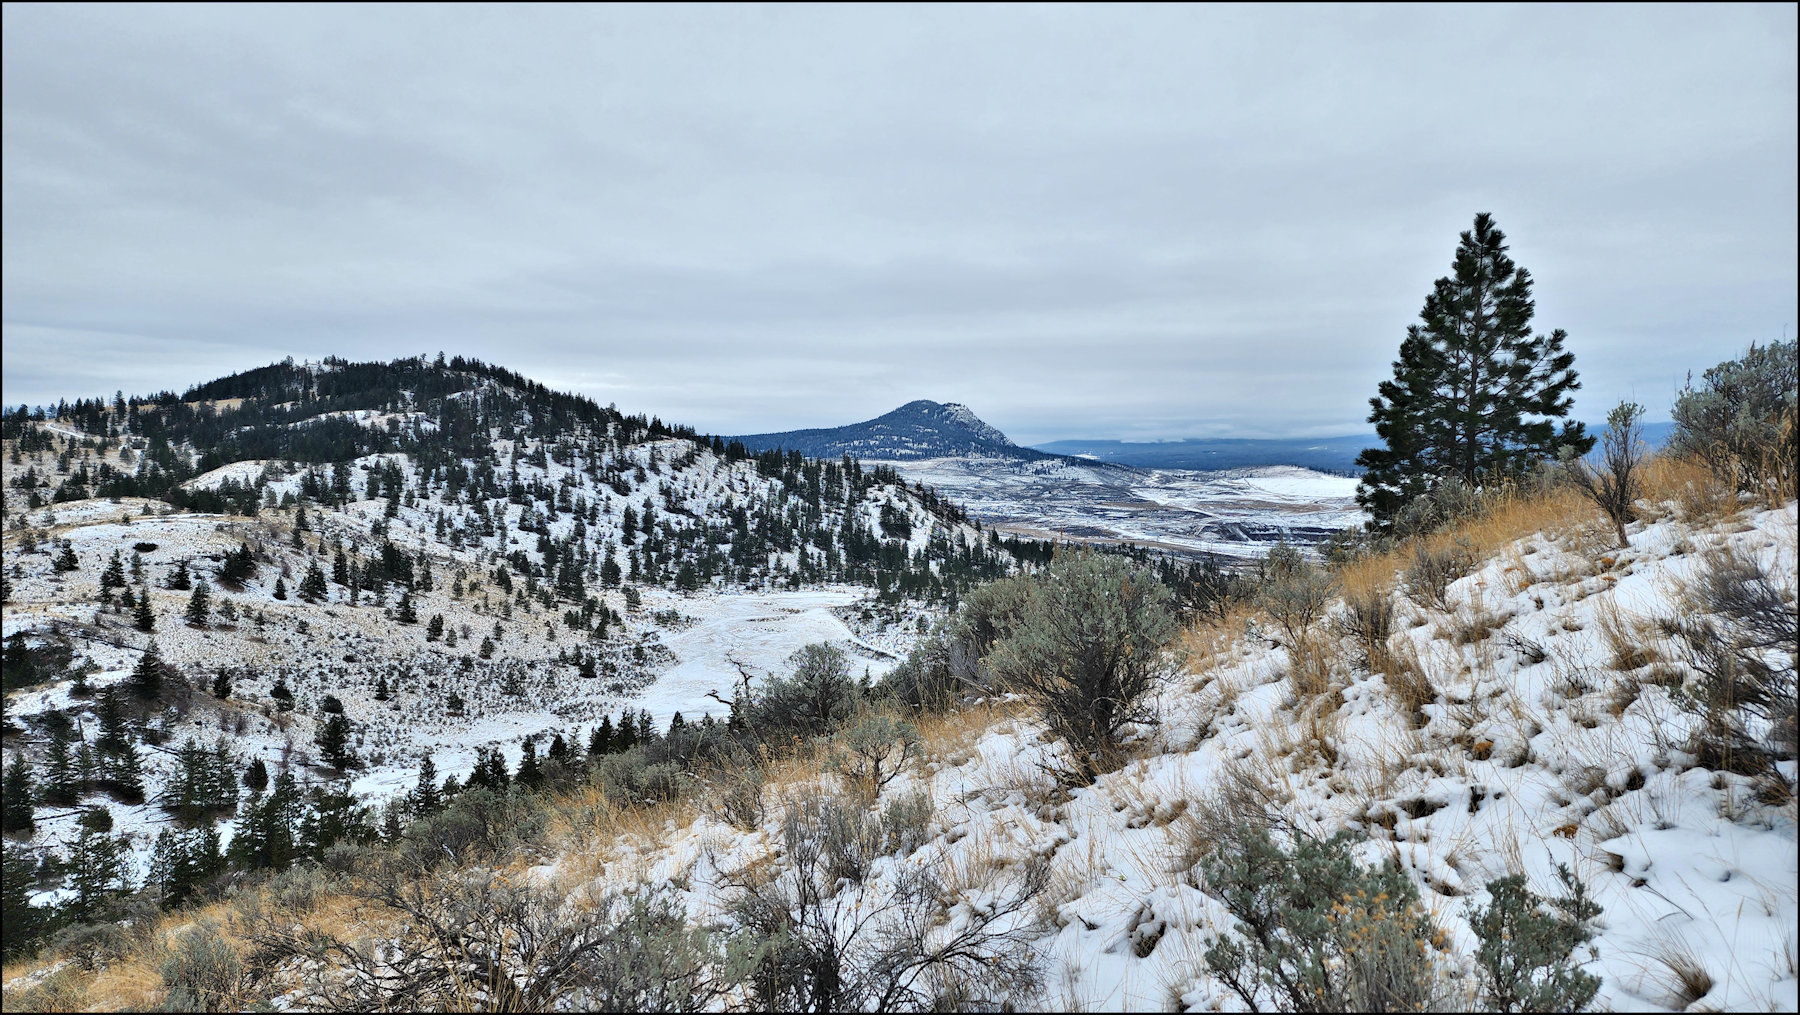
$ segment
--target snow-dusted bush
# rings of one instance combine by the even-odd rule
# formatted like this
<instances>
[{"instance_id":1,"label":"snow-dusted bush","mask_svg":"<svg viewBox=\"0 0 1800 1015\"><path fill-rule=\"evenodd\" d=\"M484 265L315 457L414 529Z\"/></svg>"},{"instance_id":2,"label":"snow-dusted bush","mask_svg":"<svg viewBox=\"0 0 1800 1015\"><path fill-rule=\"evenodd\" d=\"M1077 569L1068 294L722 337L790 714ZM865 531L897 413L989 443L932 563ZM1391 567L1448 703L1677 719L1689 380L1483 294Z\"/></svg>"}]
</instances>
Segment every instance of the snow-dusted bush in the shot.
<instances>
[{"instance_id":1,"label":"snow-dusted bush","mask_svg":"<svg viewBox=\"0 0 1800 1015\"><path fill-rule=\"evenodd\" d=\"M1797 673L1800 669L1800 615L1796 614L1795 589L1781 587L1777 579L1749 552L1722 547L1705 553L1695 580L1684 590L1694 615L1679 622L1680 636L1687 649L1688 664L1698 675L1676 699L1705 718L1701 733L1703 762L1714 767L1760 769L1764 755L1791 759L1800 745L1796 732Z\"/></svg>"},{"instance_id":2,"label":"snow-dusted bush","mask_svg":"<svg viewBox=\"0 0 1800 1015\"><path fill-rule=\"evenodd\" d=\"M1478 910L1471 907L1468 918L1481 943L1477 951L1478 976L1485 1002L1499 1012L1559 1012L1584 1010L1598 991L1600 979L1582 970L1574 959L1575 949L1588 943L1595 935L1588 923L1602 911L1588 896L1585 884L1574 877L1565 865L1558 865L1558 875L1569 894L1545 900L1530 890L1523 875L1512 875L1489 882L1490 905Z\"/></svg>"},{"instance_id":3,"label":"snow-dusted bush","mask_svg":"<svg viewBox=\"0 0 1800 1015\"><path fill-rule=\"evenodd\" d=\"M330 1010L469 1010L538 1011L571 1005L580 1010L663 1012L703 1010L719 995L721 951L709 931L689 924L676 903L646 886L589 899L572 899L560 889L483 870L425 872L399 864L373 864L354 884L353 895L392 918L389 934L372 937L313 932L302 942L292 923L263 925L259 944L307 951L322 960L308 965L310 1004Z\"/></svg>"},{"instance_id":4,"label":"snow-dusted bush","mask_svg":"<svg viewBox=\"0 0 1800 1015\"><path fill-rule=\"evenodd\" d=\"M960 883L942 858L897 865L881 878L867 877L868 867L891 841L880 821L844 801L816 791L789 798L781 835L785 866L755 865L724 877L737 896L729 911L735 926L727 966L763 1011L939 1011L990 1010L1019 1005L1038 985L1038 961L1028 942L1039 932L1026 915L1047 883L1047 866L1038 860L994 871L978 884ZM981 896L984 905L949 904L964 896Z\"/></svg>"},{"instance_id":5,"label":"snow-dusted bush","mask_svg":"<svg viewBox=\"0 0 1800 1015\"><path fill-rule=\"evenodd\" d=\"M788 660L794 671L791 676L772 678L765 682L748 711L748 722L764 742L773 745L828 734L855 712L861 697L860 689L850 675L848 655L839 647L824 642L804 646Z\"/></svg>"},{"instance_id":6,"label":"snow-dusted bush","mask_svg":"<svg viewBox=\"0 0 1800 1015\"><path fill-rule=\"evenodd\" d=\"M1203 862L1207 887L1236 918L1236 935L1213 937L1204 958L1210 972L1254 1011L1273 1007L1282 1011L1305 1012L1445 1010L1447 984L1438 955L1444 936L1421 905L1412 879L1391 864L1367 869L1356 861L1353 849L1360 836L1343 831L1326 840L1298 834L1291 852L1278 845L1264 828L1242 827Z\"/></svg>"},{"instance_id":7,"label":"snow-dusted bush","mask_svg":"<svg viewBox=\"0 0 1800 1015\"><path fill-rule=\"evenodd\" d=\"M1078 550L1061 556L1042 572L1014 580L1020 587L1016 618L985 659L1002 686L1023 695L1049 729L1068 748L1075 768L1064 776L1083 785L1122 762L1121 737L1127 726L1157 721L1146 699L1170 669L1163 648L1178 631L1169 590L1153 573L1119 557Z\"/></svg>"},{"instance_id":8,"label":"snow-dusted bush","mask_svg":"<svg viewBox=\"0 0 1800 1015\"><path fill-rule=\"evenodd\" d=\"M1684 387L1671 412L1676 427L1668 445L1673 452L1697 456L1720 474L1736 482L1741 489L1755 489L1767 484L1794 497L1800 477L1800 434L1796 430L1796 417L1800 412L1800 343L1789 341L1751 348L1742 358L1721 363L1704 372L1702 388Z\"/></svg>"},{"instance_id":9,"label":"snow-dusted bush","mask_svg":"<svg viewBox=\"0 0 1800 1015\"><path fill-rule=\"evenodd\" d=\"M1450 546L1434 547L1421 540L1414 543L1413 558L1406 570L1403 583L1407 596L1420 605L1447 609L1446 592L1449 584L1469 573L1474 564L1474 549L1460 540Z\"/></svg>"},{"instance_id":10,"label":"snow-dusted bush","mask_svg":"<svg viewBox=\"0 0 1800 1015\"><path fill-rule=\"evenodd\" d=\"M826 758L827 766L860 784L873 795L899 775L917 748L919 740L916 728L886 709L866 707L833 737Z\"/></svg>"},{"instance_id":11,"label":"snow-dusted bush","mask_svg":"<svg viewBox=\"0 0 1800 1015\"><path fill-rule=\"evenodd\" d=\"M1262 563L1262 578L1255 597L1256 604L1281 626L1291 647L1320 618L1334 591L1335 583L1327 572L1307 559L1296 549L1283 543L1272 548Z\"/></svg>"},{"instance_id":12,"label":"snow-dusted bush","mask_svg":"<svg viewBox=\"0 0 1800 1015\"><path fill-rule=\"evenodd\" d=\"M1394 600L1383 587L1345 589L1344 597L1345 609L1338 622L1341 632L1354 638L1372 653L1385 645L1393 629Z\"/></svg>"}]
</instances>

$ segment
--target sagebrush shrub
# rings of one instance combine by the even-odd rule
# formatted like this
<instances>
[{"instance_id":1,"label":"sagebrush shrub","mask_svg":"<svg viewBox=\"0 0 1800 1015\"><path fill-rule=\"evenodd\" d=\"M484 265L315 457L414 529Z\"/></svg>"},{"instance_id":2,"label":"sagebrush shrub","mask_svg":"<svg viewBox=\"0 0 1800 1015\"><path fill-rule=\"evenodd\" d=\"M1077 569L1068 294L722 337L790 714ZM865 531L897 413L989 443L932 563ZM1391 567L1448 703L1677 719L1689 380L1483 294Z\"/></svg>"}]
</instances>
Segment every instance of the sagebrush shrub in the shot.
<instances>
[{"instance_id":1,"label":"sagebrush shrub","mask_svg":"<svg viewBox=\"0 0 1800 1015\"><path fill-rule=\"evenodd\" d=\"M1573 953L1594 938L1590 923L1602 909L1587 896L1586 885L1574 877L1565 865L1558 864L1558 876L1569 894L1546 900L1531 891L1522 875L1512 875L1488 882L1489 906L1469 909L1469 921L1480 942L1477 952L1478 977L1485 1001L1499 1012L1546 1012L1579 1011L1587 1007L1599 989L1600 979L1582 970Z\"/></svg>"},{"instance_id":2,"label":"sagebrush shrub","mask_svg":"<svg viewBox=\"0 0 1800 1015\"><path fill-rule=\"evenodd\" d=\"M842 648L826 643L814 643L799 650L787 661L792 668L791 676L771 678L763 684L747 713L750 725L765 742L774 745L784 741L805 740L829 733L855 713L861 700L861 690L851 676L849 658Z\"/></svg>"},{"instance_id":3,"label":"sagebrush shrub","mask_svg":"<svg viewBox=\"0 0 1800 1015\"><path fill-rule=\"evenodd\" d=\"M166 955L157 967L162 980L170 989L168 1009L214 1012L242 1009L244 1003L238 999L247 986L247 970L239 954L218 932L210 922L201 922L177 936L169 943Z\"/></svg>"},{"instance_id":4,"label":"sagebrush shrub","mask_svg":"<svg viewBox=\"0 0 1800 1015\"><path fill-rule=\"evenodd\" d=\"M1373 654L1385 644L1393 630L1394 602L1384 589L1378 588L1348 590L1344 596L1345 610L1337 625L1342 632L1354 638Z\"/></svg>"},{"instance_id":5,"label":"sagebrush shrub","mask_svg":"<svg viewBox=\"0 0 1800 1015\"><path fill-rule=\"evenodd\" d=\"M987 661L1002 684L1023 696L1072 755L1074 770L1063 774L1070 781L1085 784L1120 761L1120 735L1131 724L1154 722L1156 718L1146 699L1170 669L1162 649L1178 631L1169 590L1150 570L1136 567L1123 558L1084 550L1063 554L1042 572L1028 577L1012 626L996 641Z\"/></svg>"},{"instance_id":6,"label":"sagebrush shrub","mask_svg":"<svg viewBox=\"0 0 1800 1015\"><path fill-rule=\"evenodd\" d=\"M1800 343L1789 341L1751 348L1742 358L1724 362L1704 371L1702 388L1685 387L1671 411L1675 426L1668 445L1673 452L1695 456L1743 489L1772 488L1794 497L1800 478L1800 433L1796 429L1796 416L1800 409Z\"/></svg>"},{"instance_id":7,"label":"sagebrush shrub","mask_svg":"<svg viewBox=\"0 0 1800 1015\"><path fill-rule=\"evenodd\" d=\"M1366 869L1352 855L1359 836L1345 831L1327 839L1299 835L1291 852L1280 847L1263 827L1240 826L1202 862L1207 889L1236 917L1236 937L1212 937L1204 957L1208 969L1254 1011L1271 1006L1283 1011L1309 1012L1438 1010L1447 998L1438 955L1445 937L1420 904L1417 889L1408 876L1390 864Z\"/></svg>"},{"instance_id":8,"label":"sagebrush shrub","mask_svg":"<svg viewBox=\"0 0 1800 1015\"><path fill-rule=\"evenodd\" d=\"M1284 543L1272 548L1263 562L1261 579L1255 599L1257 605L1270 615L1285 632L1290 646L1321 616L1334 588L1334 582L1327 572L1304 557L1298 550Z\"/></svg>"}]
</instances>

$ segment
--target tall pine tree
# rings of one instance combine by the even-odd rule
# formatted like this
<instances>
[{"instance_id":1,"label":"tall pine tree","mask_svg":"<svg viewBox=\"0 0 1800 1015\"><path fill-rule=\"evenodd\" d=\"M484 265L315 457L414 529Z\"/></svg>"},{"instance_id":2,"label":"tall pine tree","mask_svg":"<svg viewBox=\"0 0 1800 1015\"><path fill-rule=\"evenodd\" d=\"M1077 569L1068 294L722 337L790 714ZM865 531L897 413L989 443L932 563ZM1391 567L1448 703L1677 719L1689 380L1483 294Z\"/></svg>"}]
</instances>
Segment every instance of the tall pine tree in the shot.
<instances>
[{"instance_id":1,"label":"tall pine tree","mask_svg":"<svg viewBox=\"0 0 1800 1015\"><path fill-rule=\"evenodd\" d=\"M1522 473L1538 461L1556 458L1565 448L1582 455L1595 443L1580 422L1555 423L1573 407L1570 392L1579 388L1572 355L1563 348L1567 333L1559 329L1547 336L1530 333L1534 311L1530 274L1506 256L1505 237L1487 212L1476 215L1473 230L1462 233L1450 277L1438 278L1421 311L1421 323L1410 326L1394 365L1394 379L1381 383L1369 417L1386 446L1363 450L1356 463L1366 469L1356 499L1386 529L1409 500L1429 491L1442 478L1455 476L1472 487Z\"/></svg>"}]
</instances>

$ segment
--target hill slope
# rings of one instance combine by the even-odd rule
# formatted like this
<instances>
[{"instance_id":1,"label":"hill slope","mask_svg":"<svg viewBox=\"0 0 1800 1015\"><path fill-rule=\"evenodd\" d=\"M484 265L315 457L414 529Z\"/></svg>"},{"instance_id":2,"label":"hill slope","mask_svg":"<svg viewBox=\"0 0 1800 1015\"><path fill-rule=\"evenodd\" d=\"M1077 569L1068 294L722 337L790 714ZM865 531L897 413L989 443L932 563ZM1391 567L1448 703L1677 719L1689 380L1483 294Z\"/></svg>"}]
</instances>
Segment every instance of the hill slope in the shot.
<instances>
[{"instance_id":1,"label":"hill slope","mask_svg":"<svg viewBox=\"0 0 1800 1015\"><path fill-rule=\"evenodd\" d=\"M7 748L43 766L56 746L95 749L99 716L122 701L142 770L142 792L121 793L91 772L56 797L74 805L111 805L141 877L166 811L158 800L177 775L174 747L191 735L207 745L228 732L233 765L259 760L309 783L390 797L431 753L441 774L467 778L482 751L498 750L516 763L528 738L553 739L623 710L663 726L676 713L726 712L711 696L785 668L787 656L809 642L841 644L859 671L879 676L908 645L924 614L1041 550L982 531L950 503L885 468L739 449L654 419L628 416L475 361L332 362L276 365L173 393L119 403L78 402L46 420L13 411L4 421ZM167 681L167 709L142 706L125 689L154 643ZM60 852L80 811L40 807L36 833L18 849ZM330 720L329 701L348 719L352 766L328 766L315 740ZM232 685L225 699L205 693L220 674ZM194 614L195 585L208 587L208 605Z\"/></svg>"},{"instance_id":2,"label":"hill slope","mask_svg":"<svg viewBox=\"0 0 1800 1015\"><path fill-rule=\"evenodd\" d=\"M733 438L752 450L779 449L797 451L809 457L828 458L844 454L871 460L898 461L954 457L982 457L1033 461L1060 457L1017 445L998 430L980 419L965 405L917 399L877 418L845 426L740 436Z\"/></svg>"}]
</instances>

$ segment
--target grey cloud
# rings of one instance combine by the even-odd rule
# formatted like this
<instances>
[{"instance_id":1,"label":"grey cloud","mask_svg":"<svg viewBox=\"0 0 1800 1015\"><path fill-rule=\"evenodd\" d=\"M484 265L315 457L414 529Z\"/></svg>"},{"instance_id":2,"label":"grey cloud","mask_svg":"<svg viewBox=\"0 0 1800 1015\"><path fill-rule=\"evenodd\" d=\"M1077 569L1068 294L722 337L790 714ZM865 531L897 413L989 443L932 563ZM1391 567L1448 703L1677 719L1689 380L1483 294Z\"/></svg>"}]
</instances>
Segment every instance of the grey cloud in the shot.
<instances>
[{"instance_id":1,"label":"grey cloud","mask_svg":"<svg viewBox=\"0 0 1800 1015\"><path fill-rule=\"evenodd\" d=\"M183 385L280 357L457 351L707 430L741 432L849 422L918 396L966 402L1017 439L1361 431L1368 397L1474 211L1492 210L1537 279L1541 326L1568 328L1585 384L1577 411L1594 419L1616 398L1637 393L1658 412L1679 379L1795 322L1795 20L1792 8L767 8L7 7L4 12L4 398L11 403Z\"/></svg>"}]
</instances>

